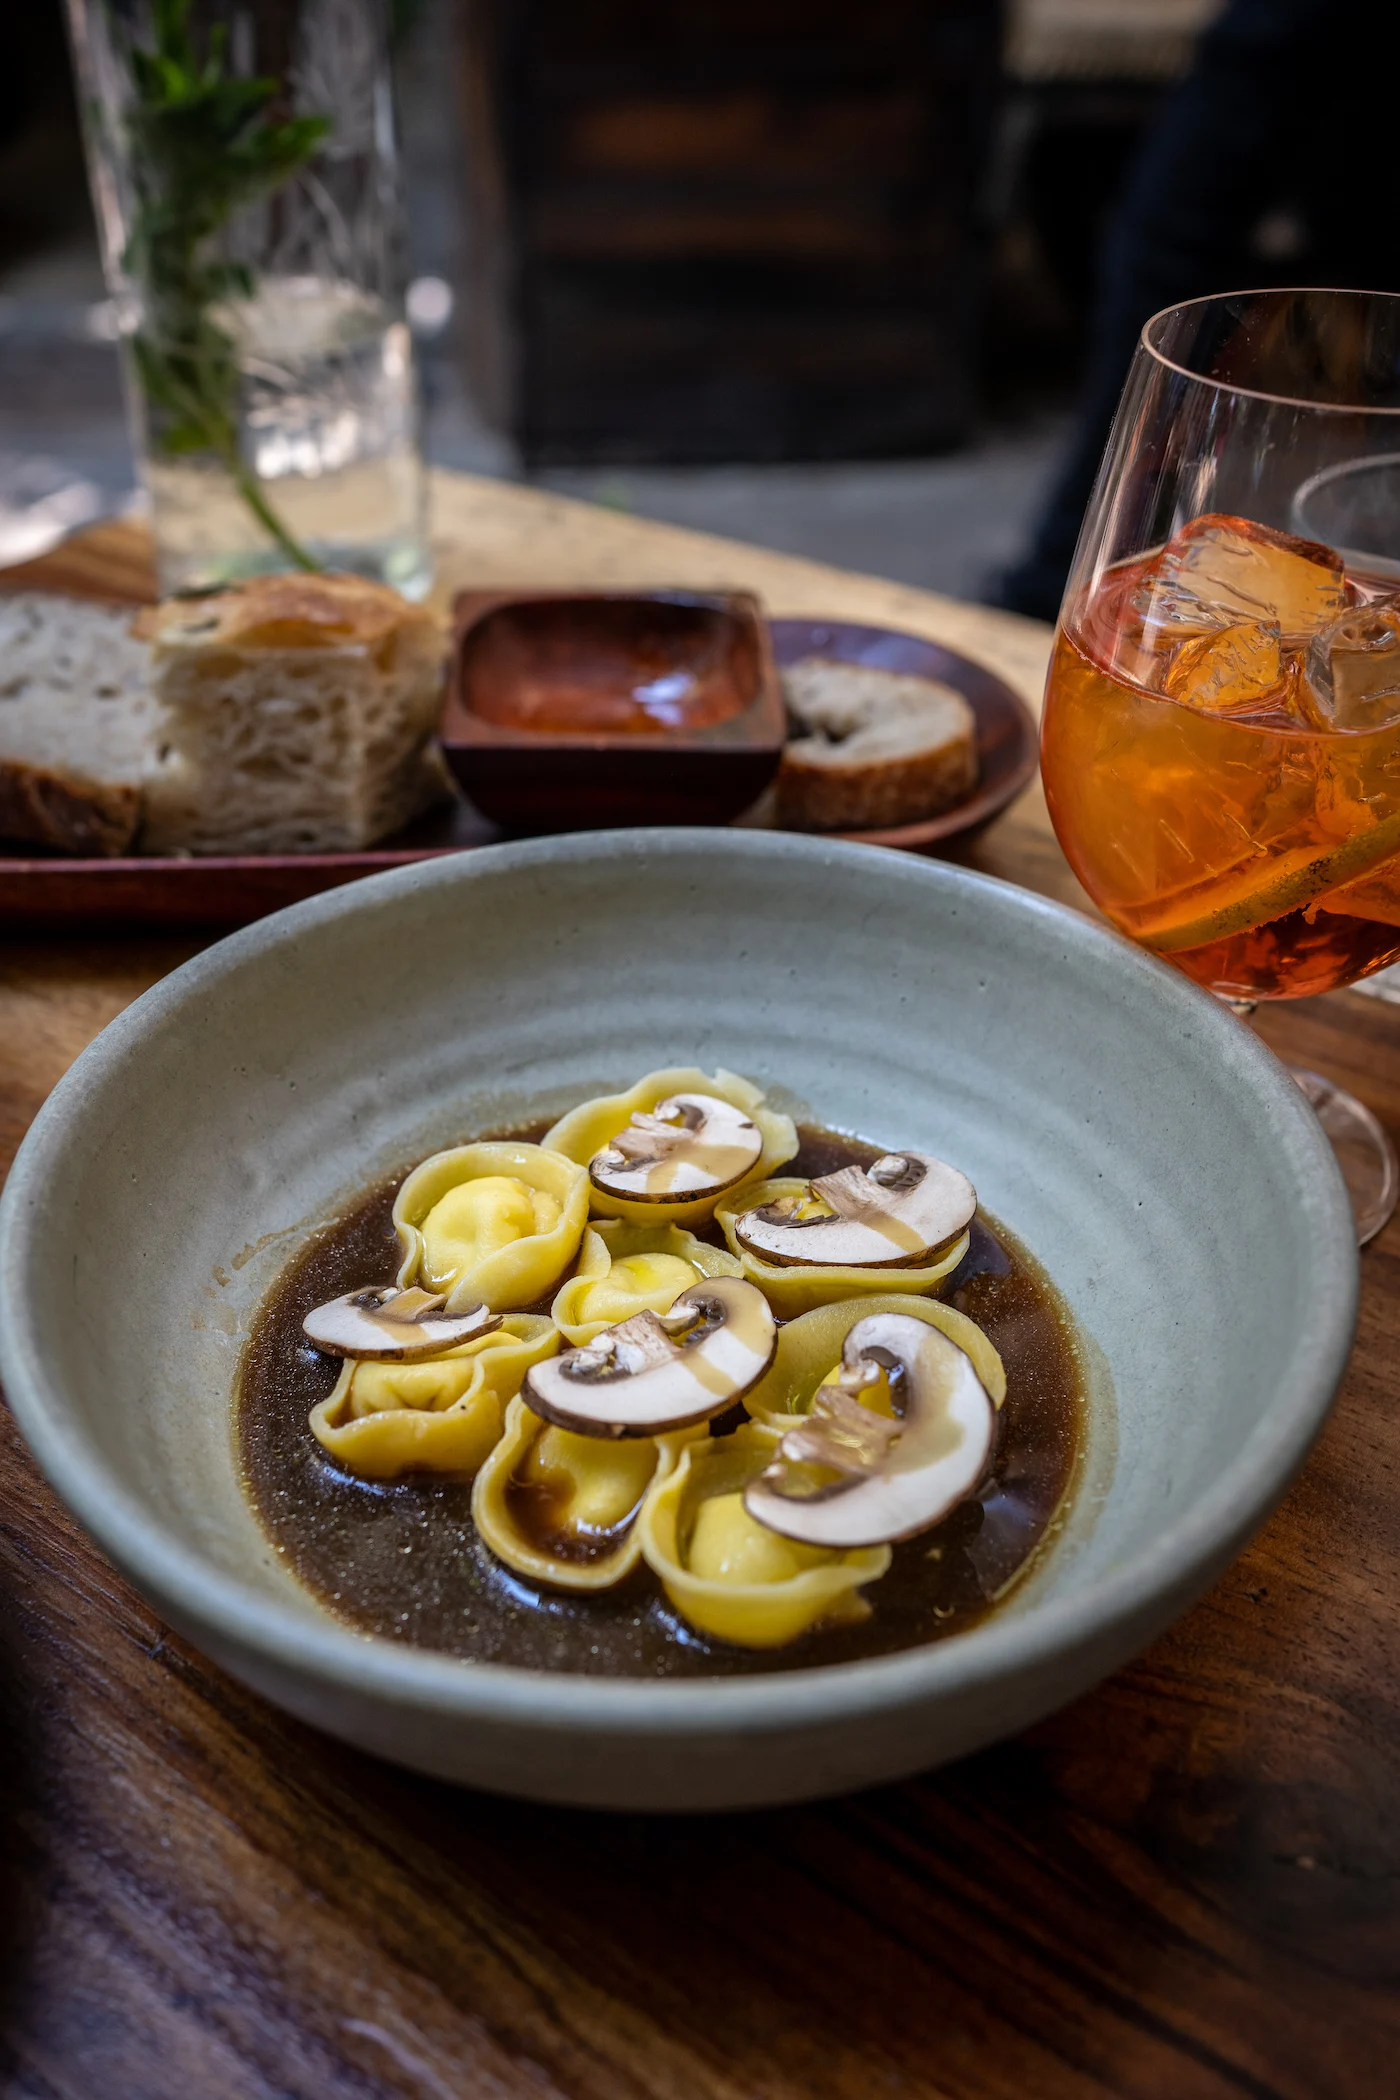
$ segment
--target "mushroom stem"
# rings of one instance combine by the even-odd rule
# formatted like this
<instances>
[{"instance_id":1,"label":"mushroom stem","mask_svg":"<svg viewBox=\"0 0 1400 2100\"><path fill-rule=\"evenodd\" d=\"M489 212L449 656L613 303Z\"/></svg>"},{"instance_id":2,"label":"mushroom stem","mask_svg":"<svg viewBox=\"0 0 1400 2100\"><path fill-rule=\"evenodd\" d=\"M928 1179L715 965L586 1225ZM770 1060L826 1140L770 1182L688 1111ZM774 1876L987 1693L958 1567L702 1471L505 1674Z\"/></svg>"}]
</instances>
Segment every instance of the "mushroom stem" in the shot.
<instances>
[{"instance_id":1,"label":"mushroom stem","mask_svg":"<svg viewBox=\"0 0 1400 2100\"><path fill-rule=\"evenodd\" d=\"M680 1295L670 1313L659 1317L649 1309L616 1325L591 1343L533 1367L523 1393L529 1408L558 1426L594 1436L649 1436L690 1426L718 1415L757 1383L771 1360L776 1343L776 1323L758 1288L735 1277L721 1276L696 1284Z\"/></svg>"},{"instance_id":2,"label":"mushroom stem","mask_svg":"<svg viewBox=\"0 0 1400 2100\"><path fill-rule=\"evenodd\" d=\"M590 1181L603 1193L649 1203L679 1203L719 1194L744 1178L757 1165L763 1150L763 1134L745 1111L718 1097L695 1093L680 1093L658 1102L653 1110L634 1110L630 1122L590 1159Z\"/></svg>"},{"instance_id":3,"label":"mushroom stem","mask_svg":"<svg viewBox=\"0 0 1400 2100\"><path fill-rule=\"evenodd\" d=\"M911 1151L883 1156L866 1168L851 1166L810 1182L806 1198L799 1194L758 1207L735 1218L734 1233L740 1245L758 1259L780 1266L833 1266L859 1268L891 1268L921 1265L958 1238L976 1213L976 1192L966 1176L934 1156ZM810 1199L821 1206L801 1215Z\"/></svg>"},{"instance_id":4,"label":"mushroom stem","mask_svg":"<svg viewBox=\"0 0 1400 2100\"><path fill-rule=\"evenodd\" d=\"M811 1412L783 1435L774 1462L745 1489L745 1505L753 1518L784 1536L807 1544L844 1549L897 1541L929 1529L976 1489L987 1467L994 1439L996 1411L969 1358L940 1330L906 1313L871 1314L851 1328L844 1343L842 1373L837 1383L819 1388ZM901 1414L888 1418L861 1404L848 1373L887 1370L903 1404ZM811 1468L824 1475L813 1485Z\"/></svg>"}]
</instances>

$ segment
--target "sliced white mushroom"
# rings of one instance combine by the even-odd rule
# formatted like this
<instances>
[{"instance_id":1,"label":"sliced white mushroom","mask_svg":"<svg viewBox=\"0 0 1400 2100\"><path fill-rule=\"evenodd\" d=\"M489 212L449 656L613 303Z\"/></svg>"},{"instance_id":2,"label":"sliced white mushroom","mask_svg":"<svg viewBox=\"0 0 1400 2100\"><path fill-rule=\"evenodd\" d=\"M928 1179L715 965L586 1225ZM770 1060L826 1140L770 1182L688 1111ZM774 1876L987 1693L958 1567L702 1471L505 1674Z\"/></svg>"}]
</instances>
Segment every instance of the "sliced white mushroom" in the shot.
<instances>
[{"instance_id":1,"label":"sliced white mushroom","mask_svg":"<svg viewBox=\"0 0 1400 2100\"><path fill-rule=\"evenodd\" d=\"M594 1436L651 1436L686 1427L721 1413L754 1385L768 1366L776 1345L776 1323L766 1300L755 1286L739 1278L719 1277L698 1283L681 1294L667 1314L645 1311L599 1334L591 1343L531 1367L521 1395L534 1412L563 1428Z\"/></svg>"},{"instance_id":2,"label":"sliced white mushroom","mask_svg":"<svg viewBox=\"0 0 1400 2100\"><path fill-rule=\"evenodd\" d=\"M714 1095L681 1092L658 1102L652 1111L635 1110L630 1121L589 1163L590 1179L598 1189L610 1195L640 1202L678 1203L720 1193L736 1184L758 1164L763 1150L763 1135L746 1111Z\"/></svg>"},{"instance_id":3,"label":"sliced white mushroom","mask_svg":"<svg viewBox=\"0 0 1400 2100\"><path fill-rule=\"evenodd\" d=\"M317 1307L304 1318L303 1331L316 1348L329 1355L381 1362L405 1362L434 1355L490 1332L501 1326L501 1316L480 1304L455 1315L444 1315L445 1294L434 1294L415 1287L401 1289L391 1284L358 1289Z\"/></svg>"},{"instance_id":4,"label":"sliced white mushroom","mask_svg":"<svg viewBox=\"0 0 1400 2100\"><path fill-rule=\"evenodd\" d=\"M808 1196L788 1196L738 1216L733 1227L741 1246L763 1261L780 1266L902 1267L919 1264L964 1231L976 1212L976 1192L966 1175L930 1154L909 1151L877 1159L867 1168L853 1165L811 1181Z\"/></svg>"},{"instance_id":5,"label":"sliced white mushroom","mask_svg":"<svg viewBox=\"0 0 1400 2100\"><path fill-rule=\"evenodd\" d=\"M909 1314L868 1315L847 1334L837 1384L819 1388L810 1412L783 1436L773 1463L744 1490L744 1502L750 1516L782 1536L811 1545L843 1550L902 1540L931 1528L977 1488L991 1456L997 1413L969 1358L941 1330ZM862 1404L858 1394L878 1380L882 1371L889 1375L891 1397L902 1410L892 1418Z\"/></svg>"}]
</instances>

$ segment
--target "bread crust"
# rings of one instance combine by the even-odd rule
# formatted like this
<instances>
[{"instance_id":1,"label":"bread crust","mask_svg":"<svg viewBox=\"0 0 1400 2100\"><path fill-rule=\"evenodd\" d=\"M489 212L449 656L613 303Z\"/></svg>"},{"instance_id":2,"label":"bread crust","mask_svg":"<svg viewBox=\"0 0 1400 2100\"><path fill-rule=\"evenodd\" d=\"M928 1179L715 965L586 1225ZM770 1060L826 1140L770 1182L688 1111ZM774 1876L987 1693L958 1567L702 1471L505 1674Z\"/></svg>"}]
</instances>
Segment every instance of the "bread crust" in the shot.
<instances>
[{"instance_id":1,"label":"bread crust","mask_svg":"<svg viewBox=\"0 0 1400 2100\"><path fill-rule=\"evenodd\" d=\"M431 746L442 704L445 632L435 616L383 585L347 575L269 576L151 609L140 625L151 643L153 686L163 707L165 754L147 784L144 840L150 851L201 854L360 851L451 792Z\"/></svg>"},{"instance_id":2,"label":"bread crust","mask_svg":"<svg viewBox=\"0 0 1400 2100\"><path fill-rule=\"evenodd\" d=\"M16 594L7 600L7 647L0 651L0 835L83 857L152 853L257 853L358 850L391 833L452 790L431 740L441 704L445 633L434 616L386 587L353 576L260 577L240 586L144 609L129 630L128 614L49 594Z\"/></svg>"},{"instance_id":3,"label":"bread crust","mask_svg":"<svg viewBox=\"0 0 1400 2100\"><path fill-rule=\"evenodd\" d=\"M152 643L158 653L175 649L305 650L364 649L377 656L389 640L401 636L439 636L438 620L421 605L410 604L391 588L360 577L331 573L302 575L274 574L188 598L169 600L141 611L133 630Z\"/></svg>"},{"instance_id":4,"label":"bread crust","mask_svg":"<svg viewBox=\"0 0 1400 2100\"><path fill-rule=\"evenodd\" d=\"M883 830L936 815L969 797L979 778L975 718L964 696L939 681L820 659L806 659L785 673L784 682L794 733L784 750L776 786L776 814L779 825L804 830Z\"/></svg>"},{"instance_id":5,"label":"bread crust","mask_svg":"<svg viewBox=\"0 0 1400 2100\"><path fill-rule=\"evenodd\" d=\"M129 851L141 817L143 777L153 748L154 705L145 681L146 649L129 634L130 608L48 592L20 590L0 596L0 836L82 857L111 857Z\"/></svg>"},{"instance_id":6,"label":"bread crust","mask_svg":"<svg viewBox=\"0 0 1400 2100\"><path fill-rule=\"evenodd\" d=\"M83 857L116 857L129 850L141 820L143 798L139 785L92 781L15 759L0 758L0 838L28 841Z\"/></svg>"},{"instance_id":7,"label":"bread crust","mask_svg":"<svg viewBox=\"0 0 1400 2100\"><path fill-rule=\"evenodd\" d=\"M785 751L778 782L777 813L779 824L789 828L817 830L872 830L892 828L935 815L966 799L977 783L976 750L960 740L945 748L903 758L838 767L811 764Z\"/></svg>"}]
</instances>

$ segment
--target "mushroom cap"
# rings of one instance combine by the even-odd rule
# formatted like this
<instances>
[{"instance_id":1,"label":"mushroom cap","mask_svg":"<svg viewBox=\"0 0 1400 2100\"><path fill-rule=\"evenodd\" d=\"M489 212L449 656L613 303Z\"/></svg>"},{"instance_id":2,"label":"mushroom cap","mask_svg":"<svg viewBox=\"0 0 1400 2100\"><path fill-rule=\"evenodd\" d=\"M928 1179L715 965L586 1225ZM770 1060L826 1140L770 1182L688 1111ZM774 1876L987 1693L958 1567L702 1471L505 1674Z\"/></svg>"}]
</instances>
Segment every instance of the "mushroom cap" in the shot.
<instances>
[{"instance_id":1,"label":"mushroom cap","mask_svg":"<svg viewBox=\"0 0 1400 2100\"><path fill-rule=\"evenodd\" d=\"M429 1357L492 1331L501 1325L501 1317L480 1304L450 1316L442 1312L446 1296L390 1284L360 1288L315 1308L303 1320L303 1331L317 1349L332 1356L382 1362L404 1362Z\"/></svg>"},{"instance_id":2,"label":"mushroom cap","mask_svg":"<svg viewBox=\"0 0 1400 2100\"><path fill-rule=\"evenodd\" d=\"M762 1292L742 1279L723 1276L701 1282L680 1294L669 1313L660 1317L649 1309L606 1330L591 1343L532 1367L523 1387L523 1399L533 1411L561 1427L594 1436L650 1436L689 1426L721 1413L755 1384L769 1365L776 1343L776 1324Z\"/></svg>"},{"instance_id":3,"label":"mushroom cap","mask_svg":"<svg viewBox=\"0 0 1400 2100\"><path fill-rule=\"evenodd\" d=\"M977 1488L991 1455L997 1412L969 1357L940 1330L907 1314L868 1315L851 1329L844 1344L840 1383L818 1389L811 1412L782 1436L774 1463L745 1489L745 1505L753 1518L784 1536L809 1544L844 1550L900 1540L930 1529ZM889 1418L863 1406L856 1395L886 1369L904 1401L901 1415ZM818 1467L825 1478L814 1489L805 1468Z\"/></svg>"},{"instance_id":4,"label":"mushroom cap","mask_svg":"<svg viewBox=\"0 0 1400 2100\"><path fill-rule=\"evenodd\" d=\"M604 1194L659 1205L686 1203L724 1192L750 1173L763 1155L764 1136L746 1110L716 1096L697 1092L681 1092L660 1100L652 1111L634 1110L629 1122L589 1160L591 1183Z\"/></svg>"},{"instance_id":5,"label":"mushroom cap","mask_svg":"<svg viewBox=\"0 0 1400 2100\"><path fill-rule=\"evenodd\" d=\"M812 1181L808 1190L828 1208L806 1218L799 1216L800 1202L771 1203L738 1216L733 1229L740 1245L765 1262L780 1266L906 1267L927 1261L932 1251L961 1234L975 1214L977 1199L972 1183L960 1171L929 1154L908 1150L876 1160L867 1168L853 1165Z\"/></svg>"}]
</instances>

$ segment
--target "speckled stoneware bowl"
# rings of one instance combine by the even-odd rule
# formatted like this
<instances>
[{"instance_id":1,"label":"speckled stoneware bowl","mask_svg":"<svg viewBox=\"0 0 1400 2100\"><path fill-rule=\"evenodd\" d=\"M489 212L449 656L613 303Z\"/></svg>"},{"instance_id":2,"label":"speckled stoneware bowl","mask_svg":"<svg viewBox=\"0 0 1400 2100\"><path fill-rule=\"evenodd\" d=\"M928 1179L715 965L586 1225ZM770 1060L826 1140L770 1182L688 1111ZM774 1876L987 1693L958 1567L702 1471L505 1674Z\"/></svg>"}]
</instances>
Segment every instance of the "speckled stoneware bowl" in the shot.
<instances>
[{"instance_id":1,"label":"speckled stoneware bowl","mask_svg":"<svg viewBox=\"0 0 1400 2100\"><path fill-rule=\"evenodd\" d=\"M886 1779L967 1752L1071 1699L1147 1642L1221 1570L1281 1495L1322 1420L1350 1347L1357 1275L1347 1203L1329 1151L1296 1088L1250 1034L1183 979L1086 921L1018 890L906 856L781 834L674 830L547 838L407 868L319 897L225 940L160 984L110 1026L57 1088L21 1152L0 1211L0 1365L13 1410L46 1475L113 1560L178 1630L276 1703L356 1744L433 1773L527 1796L638 1809L786 1802ZM241 1496L229 1407L240 1348L266 1289L307 1232L368 1180L471 1129L561 1107L660 1064L690 1062L745 1071L815 1118L883 1143L931 1147L969 1170L989 1207L1029 1243L1069 1299L1097 1368L1086 1474L1071 1521L1041 1570L992 1621L944 1644L863 1663L721 1682L619 1682L464 1663L358 1636L324 1614L283 1570Z\"/></svg>"}]
</instances>

